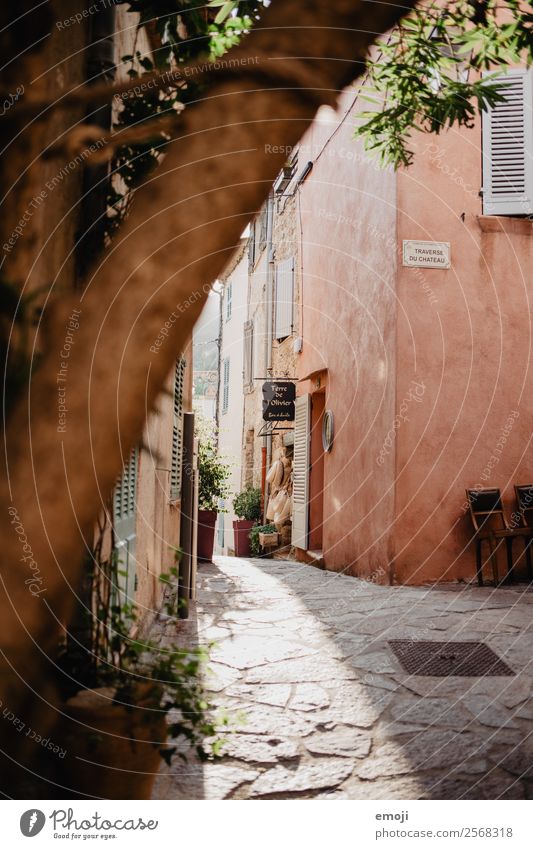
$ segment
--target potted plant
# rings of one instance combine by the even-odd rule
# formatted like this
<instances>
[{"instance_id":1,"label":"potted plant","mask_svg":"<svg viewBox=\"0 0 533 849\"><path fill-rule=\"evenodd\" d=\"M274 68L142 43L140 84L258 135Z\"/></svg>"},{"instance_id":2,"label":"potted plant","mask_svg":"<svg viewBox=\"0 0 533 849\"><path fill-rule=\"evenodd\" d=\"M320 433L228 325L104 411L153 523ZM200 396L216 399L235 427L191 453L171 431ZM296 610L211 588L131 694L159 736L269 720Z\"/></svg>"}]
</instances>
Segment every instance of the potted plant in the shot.
<instances>
[{"instance_id":1,"label":"potted plant","mask_svg":"<svg viewBox=\"0 0 533 849\"><path fill-rule=\"evenodd\" d=\"M233 521L235 555L238 557L246 557L250 555L250 532L252 528L261 518L261 492L260 488L248 487L233 498L233 510L238 519Z\"/></svg>"},{"instance_id":2,"label":"potted plant","mask_svg":"<svg viewBox=\"0 0 533 849\"><path fill-rule=\"evenodd\" d=\"M136 634L137 616L135 605L123 600L119 589L121 572L114 553L108 562L98 564L99 579L95 581L92 640L91 650L87 652L84 678L91 684L80 690L72 670L79 674L80 658L78 651L73 667L67 646L62 647L61 666L67 691L63 708L63 783L73 795L118 799L149 799L163 758L168 764L175 753L185 760L191 748L202 761L219 754L223 741L218 732L228 719L216 717L203 689L202 672L207 661L207 651L202 648L187 648L173 644L157 644ZM176 618L177 604L174 588L178 577L177 567L160 578L167 586L164 608L167 618Z\"/></svg>"},{"instance_id":3,"label":"potted plant","mask_svg":"<svg viewBox=\"0 0 533 849\"><path fill-rule=\"evenodd\" d=\"M229 495L228 479L230 474L230 467L218 454L213 430L200 421L197 433L199 438L198 457L199 479L199 494L197 555L199 560L211 561L213 556L215 527L217 515L219 511L219 501Z\"/></svg>"},{"instance_id":4,"label":"potted plant","mask_svg":"<svg viewBox=\"0 0 533 849\"><path fill-rule=\"evenodd\" d=\"M263 546L265 542L270 543L274 546L277 545L278 539L278 534L276 526L273 524L269 524L265 525L255 525L250 532L250 546L252 555L261 557L264 552Z\"/></svg>"}]
</instances>

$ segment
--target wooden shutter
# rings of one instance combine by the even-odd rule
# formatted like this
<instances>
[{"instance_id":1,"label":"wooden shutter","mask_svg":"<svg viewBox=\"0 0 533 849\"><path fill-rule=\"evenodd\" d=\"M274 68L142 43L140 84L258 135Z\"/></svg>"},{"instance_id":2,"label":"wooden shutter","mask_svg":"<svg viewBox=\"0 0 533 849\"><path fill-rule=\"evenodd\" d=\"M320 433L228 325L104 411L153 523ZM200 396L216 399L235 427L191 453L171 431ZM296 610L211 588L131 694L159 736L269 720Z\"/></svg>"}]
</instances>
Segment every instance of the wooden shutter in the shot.
<instances>
[{"instance_id":1,"label":"wooden shutter","mask_svg":"<svg viewBox=\"0 0 533 849\"><path fill-rule=\"evenodd\" d=\"M276 267L276 283L275 306L274 329L274 338L279 341L291 335L293 330L294 300L294 257L291 258L279 263Z\"/></svg>"},{"instance_id":2,"label":"wooden shutter","mask_svg":"<svg viewBox=\"0 0 533 849\"><path fill-rule=\"evenodd\" d=\"M172 441L170 482L170 500L174 501L180 498L181 494L182 457L183 453L183 404L184 382L186 364L186 360L182 357L176 361L174 388L174 399Z\"/></svg>"},{"instance_id":3,"label":"wooden shutter","mask_svg":"<svg viewBox=\"0 0 533 849\"><path fill-rule=\"evenodd\" d=\"M244 323L243 338L244 351L243 362L243 381L245 389L253 387L253 369L254 365L253 358L253 328L254 330L253 320L249 320Z\"/></svg>"},{"instance_id":4,"label":"wooden shutter","mask_svg":"<svg viewBox=\"0 0 533 849\"><path fill-rule=\"evenodd\" d=\"M533 101L532 70L512 69L500 78L505 99L483 114L483 213L487 215L528 215L533 213Z\"/></svg>"},{"instance_id":5,"label":"wooden shutter","mask_svg":"<svg viewBox=\"0 0 533 849\"><path fill-rule=\"evenodd\" d=\"M311 396L307 394L296 398L295 405L294 440L293 475L293 505L292 528L292 545L305 550L308 544L308 513L309 491L310 439L310 422L311 406L310 402Z\"/></svg>"},{"instance_id":6,"label":"wooden shutter","mask_svg":"<svg viewBox=\"0 0 533 849\"><path fill-rule=\"evenodd\" d=\"M222 409L222 413L226 413L228 411L229 403L229 390L230 368L230 358L225 358L223 365L223 388Z\"/></svg>"}]
</instances>

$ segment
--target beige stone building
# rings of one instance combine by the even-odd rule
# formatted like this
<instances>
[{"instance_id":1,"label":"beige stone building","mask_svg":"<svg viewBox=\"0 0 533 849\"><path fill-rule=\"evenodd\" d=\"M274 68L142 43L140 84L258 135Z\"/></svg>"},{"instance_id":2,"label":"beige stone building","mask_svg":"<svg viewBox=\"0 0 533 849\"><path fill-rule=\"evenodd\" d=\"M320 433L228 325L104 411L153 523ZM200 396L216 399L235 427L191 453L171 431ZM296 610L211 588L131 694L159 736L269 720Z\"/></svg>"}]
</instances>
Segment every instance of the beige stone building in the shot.
<instances>
[{"instance_id":1,"label":"beige stone building","mask_svg":"<svg viewBox=\"0 0 533 849\"><path fill-rule=\"evenodd\" d=\"M241 265L245 262L247 267L246 294L242 322L230 328L222 324L222 347L240 344L242 351L242 374L239 378L242 397L242 457L240 467L240 489L251 486L261 488L264 500L268 501L268 485L265 480L272 462L280 457L282 452L292 459L293 421L266 423L263 418L263 384L268 380L294 381L300 324L300 248L296 188L298 177L298 161L296 152L288 165L281 173L268 200L250 226L250 231ZM219 418L222 428L224 420L221 406ZM224 392L222 387L220 404L224 404ZM223 385L224 376L222 363L221 380ZM233 416L232 427L238 427ZM225 286L232 279L229 274Z\"/></svg>"}]
</instances>

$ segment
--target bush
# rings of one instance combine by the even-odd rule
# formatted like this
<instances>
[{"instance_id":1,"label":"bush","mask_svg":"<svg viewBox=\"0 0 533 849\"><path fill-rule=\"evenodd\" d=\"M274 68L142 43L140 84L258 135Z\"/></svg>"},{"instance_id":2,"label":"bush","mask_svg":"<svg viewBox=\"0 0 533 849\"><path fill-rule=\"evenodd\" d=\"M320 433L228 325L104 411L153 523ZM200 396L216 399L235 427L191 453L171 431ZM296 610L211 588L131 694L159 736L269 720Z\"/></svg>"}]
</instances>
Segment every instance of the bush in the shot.
<instances>
[{"instance_id":1,"label":"bush","mask_svg":"<svg viewBox=\"0 0 533 849\"><path fill-rule=\"evenodd\" d=\"M248 487L233 498L233 509L236 516L240 519L252 521L259 521L261 517L261 490L258 488Z\"/></svg>"},{"instance_id":2,"label":"bush","mask_svg":"<svg viewBox=\"0 0 533 849\"><path fill-rule=\"evenodd\" d=\"M250 532L250 549L252 554L258 556L261 554L261 547L259 541L259 533L276 533L277 529L275 525L271 524L265 525L257 525L252 528Z\"/></svg>"},{"instance_id":3,"label":"bush","mask_svg":"<svg viewBox=\"0 0 533 849\"><path fill-rule=\"evenodd\" d=\"M198 414L196 420L196 434L199 440L198 455L199 483L199 509L220 511L219 500L226 498L229 494L229 488L228 479L230 475L230 466L218 455L214 427Z\"/></svg>"}]
</instances>

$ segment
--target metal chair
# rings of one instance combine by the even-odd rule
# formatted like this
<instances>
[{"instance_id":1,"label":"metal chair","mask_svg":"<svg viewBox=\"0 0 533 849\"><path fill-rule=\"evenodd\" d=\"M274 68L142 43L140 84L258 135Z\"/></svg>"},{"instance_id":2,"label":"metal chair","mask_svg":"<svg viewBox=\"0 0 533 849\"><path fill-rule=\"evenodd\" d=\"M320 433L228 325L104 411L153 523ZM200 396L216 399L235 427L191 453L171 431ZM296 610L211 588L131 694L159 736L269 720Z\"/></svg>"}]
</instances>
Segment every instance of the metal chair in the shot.
<instances>
[{"instance_id":1,"label":"metal chair","mask_svg":"<svg viewBox=\"0 0 533 849\"><path fill-rule=\"evenodd\" d=\"M520 521L520 529L524 537L528 577L533 579L533 572L530 547L533 542L533 485L516 485L514 486Z\"/></svg>"},{"instance_id":2,"label":"metal chair","mask_svg":"<svg viewBox=\"0 0 533 849\"><path fill-rule=\"evenodd\" d=\"M495 586L499 584L497 557L497 550L504 539L507 553L507 573L506 580L510 582L512 578L513 561L512 548L512 541L514 537L525 535L523 529L510 527L504 512L500 490L495 488L494 489L466 490L470 513L475 532L476 546L476 573L479 586L483 586L482 542L488 543Z\"/></svg>"}]
</instances>

